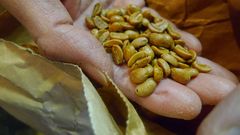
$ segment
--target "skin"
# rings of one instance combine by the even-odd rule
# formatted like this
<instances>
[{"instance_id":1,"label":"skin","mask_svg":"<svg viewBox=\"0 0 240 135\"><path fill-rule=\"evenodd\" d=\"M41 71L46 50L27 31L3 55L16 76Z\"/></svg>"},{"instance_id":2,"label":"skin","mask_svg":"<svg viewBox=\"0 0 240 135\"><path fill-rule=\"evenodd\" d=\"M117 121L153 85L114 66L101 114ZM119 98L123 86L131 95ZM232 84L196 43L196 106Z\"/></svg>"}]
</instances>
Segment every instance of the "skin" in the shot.
<instances>
[{"instance_id":1,"label":"skin","mask_svg":"<svg viewBox=\"0 0 240 135\"><path fill-rule=\"evenodd\" d=\"M226 98L223 102L222 102L216 107L214 109L204 120L201 124L198 130L197 135L239 135L240 129L240 108L238 107L240 102L240 85L238 85L238 87L230 94Z\"/></svg>"},{"instance_id":2,"label":"skin","mask_svg":"<svg viewBox=\"0 0 240 135\"><path fill-rule=\"evenodd\" d=\"M103 72L107 73L114 81L126 96L131 100L151 111L157 114L170 117L189 120L195 118L201 111L202 104L216 104L233 90L238 82L237 78L229 71L213 62L204 58L198 58L202 63L207 64L213 67L213 70L208 74L202 73L188 84L184 85L178 83L168 78L161 81L152 95L144 98L135 95L134 90L136 87L130 80L127 66L120 66L114 65L109 54L108 55L100 44L88 31L84 24L85 15L91 15L93 7L98 0L94 0L90 1L86 0L65 0L61 2L58 0L4 0L0 0L0 3L14 15L28 30L41 50L41 53L50 59L55 60L78 64L88 76L94 79L103 85L107 85L106 79L103 74ZM126 7L126 5L133 3L144 8L145 4L143 0L101 0L106 8L117 7ZM201 44L194 36L188 33L178 30L180 32L188 47L195 50L199 53L201 52ZM145 7L144 10L151 10L155 15L156 12Z\"/></svg>"}]
</instances>

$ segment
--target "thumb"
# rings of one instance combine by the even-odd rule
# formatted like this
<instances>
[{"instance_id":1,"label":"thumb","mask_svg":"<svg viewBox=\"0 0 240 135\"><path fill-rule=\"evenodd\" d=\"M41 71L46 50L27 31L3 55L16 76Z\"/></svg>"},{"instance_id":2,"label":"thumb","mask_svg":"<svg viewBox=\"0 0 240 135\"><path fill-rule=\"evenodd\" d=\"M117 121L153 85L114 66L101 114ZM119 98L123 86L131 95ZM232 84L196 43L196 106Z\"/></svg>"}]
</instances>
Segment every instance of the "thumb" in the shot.
<instances>
[{"instance_id":1,"label":"thumb","mask_svg":"<svg viewBox=\"0 0 240 135\"><path fill-rule=\"evenodd\" d=\"M75 28L74 26L67 24L63 24L60 26L47 34L41 36L36 40L37 44L41 47L42 54L47 57L51 59L66 62L73 63L79 65L83 70L88 75L95 80L101 84L106 85L107 81L103 73L104 72L111 76L112 74L112 64L113 64L110 56L106 53L104 49L100 44L89 32Z\"/></svg>"},{"instance_id":2,"label":"thumb","mask_svg":"<svg viewBox=\"0 0 240 135\"><path fill-rule=\"evenodd\" d=\"M20 21L28 30L38 45L44 55L51 59L57 60L65 62L72 63L80 65L87 74L94 79L102 84L104 83L101 72L107 72L111 77L112 68L112 64L109 56L105 52L103 48L98 41L91 36L88 32L79 29L73 26L73 21L66 9L59 0L44 1L36 0L10 0L12 1L5 0L1 0L0 3Z\"/></svg>"}]
</instances>

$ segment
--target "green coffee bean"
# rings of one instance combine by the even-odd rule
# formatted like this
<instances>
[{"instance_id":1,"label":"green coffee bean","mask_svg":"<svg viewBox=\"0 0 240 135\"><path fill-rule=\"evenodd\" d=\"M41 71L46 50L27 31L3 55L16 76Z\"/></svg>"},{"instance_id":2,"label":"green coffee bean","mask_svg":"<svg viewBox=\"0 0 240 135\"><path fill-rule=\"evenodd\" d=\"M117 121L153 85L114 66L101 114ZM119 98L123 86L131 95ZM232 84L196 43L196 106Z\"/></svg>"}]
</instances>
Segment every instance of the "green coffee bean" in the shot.
<instances>
[{"instance_id":1,"label":"green coffee bean","mask_svg":"<svg viewBox=\"0 0 240 135\"><path fill-rule=\"evenodd\" d=\"M162 81L163 78L163 69L158 66L158 64L155 64L153 70L153 79L157 82L159 83L161 79Z\"/></svg>"},{"instance_id":2,"label":"green coffee bean","mask_svg":"<svg viewBox=\"0 0 240 135\"><path fill-rule=\"evenodd\" d=\"M159 66L163 69L164 73L164 76L167 77L170 75L171 71L169 64L163 59L161 58L160 57L157 61Z\"/></svg>"},{"instance_id":3,"label":"green coffee bean","mask_svg":"<svg viewBox=\"0 0 240 135\"><path fill-rule=\"evenodd\" d=\"M167 34L161 34L155 33L151 33L149 36L149 42L154 45L158 47L172 48L170 47L174 46L174 42L171 36Z\"/></svg>"},{"instance_id":4,"label":"green coffee bean","mask_svg":"<svg viewBox=\"0 0 240 135\"><path fill-rule=\"evenodd\" d=\"M197 76L201 72L210 72L211 68L204 64L200 64L196 62L197 54L194 50L189 49L185 47L185 43L181 38L181 36L171 23L155 15L149 10L142 11L140 8L134 5L130 5L126 8L102 9L102 5L98 3L94 7L91 17L86 17L85 20L86 26L90 29L92 34L101 42L106 52L111 53L114 63L118 65L127 64L129 69L129 74L131 82L137 85L135 93L139 96L149 96L154 90L159 82L165 77L170 77L174 80L182 84L187 84L192 78Z\"/></svg>"},{"instance_id":5,"label":"green coffee bean","mask_svg":"<svg viewBox=\"0 0 240 135\"><path fill-rule=\"evenodd\" d=\"M118 64L118 65L123 63L123 53L121 47L117 45L113 45L112 48L112 56L115 63Z\"/></svg>"},{"instance_id":6,"label":"green coffee bean","mask_svg":"<svg viewBox=\"0 0 240 135\"><path fill-rule=\"evenodd\" d=\"M169 54L163 54L161 55L162 59L163 59L172 65L176 67L178 66L178 62L176 58Z\"/></svg>"},{"instance_id":7,"label":"green coffee bean","mask_svg":"<svg viewBox=\"0 0 240 135\"><path fill-rule=\"evenodd\" d=\"M148 96L152 94L157 85L157 83L152 79L154 78L148 78L146 81L138 85L137 86L135 92L137 96L143 97Z\"/></svg>"},{"instance_id":8,"label":"green coffee bean","mask_svg":"<svg viewBox=\"0 0 240 135\"><path fill-rule=\"evenodd\" d=\"M130 70L134 70L134 69L143 67L147 66L150 62L151 60L151 56L147 56L147 57L142 58L138 60L131 66Z\"/></svg>"},{"instance_id":9,"label":"green coffee bean","mask_svg":"<svg viewBox=\"0 0 240 135\"><path fill-rule=\"evenodd\" d=\"M133 83L137 84L142 83L146 80L147 80L147 78L152 74L150 73L149 72L147 68L138 68L133 70L132 70L130 74L130 78Z\"/></svg>"},{"instance_id":10,"label":"green coffee bean","mask_svg":"<svg viewBox=\"0 0 240 135\"><path fill-rule=\"evenodd\" d=\"M140 37L135 39L130 43L136 48L138 48L144 46L148 43L148 39L145 37Z\"/></svg>"},{"instance_id":11,"label":"green coffee bean","mask_svg":"<svg viewBox=\"0 0 240 135\"><path fill-rule=\"evenodd\" d=\"M145 57L147 57L147 54L143 51L139 51L141 52L138 52L132 55L127 64L128 64L129 67L131 67L136 61Z\"/></svg>"},{"instance_id":12,"label":"green coffee bean","mask_svg":"<svg viewBox=\"0 0 240 135\"><path fill-rule=\"evenodd\" d=\"M195 61L195 62L192 63L192 67L196 68L198 71L206 73L211 71L211 69L208 65L204 64L200 64Z\"/></svg>"},{"instance_id":13,"label":"green coffee bean","mask_svg":"<svg viewBox=\"0 0 240 135\"><path fill-rule=\"evenodd\" d=\"M183 84L187 84L190 80L191 79L191 75L186 70L179 68L172 68L171 71L171 75L172 79L178 82Z\"/></svg>"},{"instance_id":14,"label":"green coffee bean","mask_svg":"<svg viewBox=\"0 0 240 135\"><path fill-rule=\"evenodd\" d=\"M96 27L100 29L105 29L109 26L108 25L101 17L97 16L96 15L93 19L93 21Z\"/></svg>"}]
</instances>

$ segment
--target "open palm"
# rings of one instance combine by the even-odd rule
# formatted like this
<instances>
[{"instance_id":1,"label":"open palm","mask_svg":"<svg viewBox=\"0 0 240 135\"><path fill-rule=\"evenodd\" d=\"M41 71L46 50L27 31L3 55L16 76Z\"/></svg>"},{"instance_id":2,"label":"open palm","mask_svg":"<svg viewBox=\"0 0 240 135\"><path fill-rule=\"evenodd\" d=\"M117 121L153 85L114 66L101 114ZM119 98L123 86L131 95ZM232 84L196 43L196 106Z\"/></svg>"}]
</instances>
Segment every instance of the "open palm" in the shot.
<instances>
[{"instance_id":1,"label":"open palm","mask_svg":"<svg viewBox=\"0 0 240 135\"><path fill-rule=\"evenodd\" d=\"M207 64L212 67L212 71L208 74L204 73L200 73L197 77L190 81L187 85L183 85L168 78L161 80L153 94L147 97L140 97L136 96L134 91L136 86L130 81L128 67L126 66L118 66L113 63L110 54L107 54L101 44L89 32L84 23L85 17L91 15L93 7L97 2L102 2L106 8L113 7L124 7L131 3L144 7L144 0L95 0L91 1L83 0L63 0L62 2L66 8L66 10L59 0L46 1L38 1L38 4L34 3L35 0L30 1L26 0L24 4L35 8L27 17L24 13L28 12L28 9L23 9L23 11L16 13L17 8L11 8L11 6L6 4L6 7L9 7L10 11L17 17L30 32L44 55L52 59L67 62L78 64L90 77L102 84L106 84L106 79L103 74L104 71L109 75L127 97L145 108L157 114L169 117L184 119L191 119L197 116L201 110L202 104L214 105L216 104L235 88L238 81L232 73L220 66L202 57L198 57L197 62ZM181 34L183 39L188 47L200 53L201 49L201 45L198 40L188 33L178 30ZM144 10L152 10L147 8Z\"/></svg>"}]
</instances>

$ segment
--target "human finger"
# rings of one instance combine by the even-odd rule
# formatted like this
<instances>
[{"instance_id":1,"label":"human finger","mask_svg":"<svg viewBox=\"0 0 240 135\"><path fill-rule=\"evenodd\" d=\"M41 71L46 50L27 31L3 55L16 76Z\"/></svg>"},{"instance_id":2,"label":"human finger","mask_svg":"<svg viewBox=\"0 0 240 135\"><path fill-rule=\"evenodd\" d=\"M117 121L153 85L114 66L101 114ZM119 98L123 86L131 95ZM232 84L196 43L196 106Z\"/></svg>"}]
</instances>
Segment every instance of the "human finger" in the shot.
<instances>
[{"instance_id":1,"label":"human finger","mask_svg":"<svg viewBox=\"0 0 240 135\"><path fill-rule=\"evenodd\" d=\"M65 8L59 0L44 1L34 0L20 0L22 1L14 0L10 1L4 0L0 2L16 17L20 20L23 25L27 28L37 44L38 44L42 54L46 56L51 59L77 64L83 67L84 72L89 75L97 81L105 84L105 79L102 71L108 73L111 77L112 67L112 63L109 55L105 53L104 48L100 44L89 32L83 31L73 26L73 21Z\"/></svg>"},{"instance_id":2,"label":"human finger","mask_svg":"<svg viewBox=\"0 0 240 135\"><path fill-rule=\"evenodd\" d=\"M201 57L197 57L197 62L204 64L206 64L210 66L212 70L208 73L201 73L195 78L188 83L187 86L197 93L201 99L203 103L204 104L211 105L215 105L221 101L223 99L235 88L238 81L236 77L236 76L226 69L217 64L206 59Z\"/></svg>"},{"instance_id":3,"label":"human finger","mask_svg":"<svg viewBox=\"0 0 240 135\"><path fill-rule=\"evenodd\" d=\"M193 35L187 32L183 31L179 29L178 30L178 31L181 35L182 40L184 40L186 44L186 46L190 49L194 50L198 53L196 54L201 54L202 48L202 46L199 40Z\"/></svg>"},{"instance_id":4,"label":"human finger","mask_svg":"<svg viewBox=\"0 0 240 135\"><path fill-rule=\"evenodd\" d=\"M133 84L129 78L129 73L127 67L123 66L119 67L120 66L114 66L114 72L113 77L114 81L122 91L130 100L134 101L143 107L149 110L150 111L163 116L181 119L184 119L189 120L194 118L200 113L202 105L200 99L197 94L190 89L185 86L174 81L169 79L165 79L160 82L153 93L150 96L146 97L140 97L136 96L135 91L136 85Z\"/></svg>"},{"instance_id":5,"label":"human finger","mask_svg":"<svg viewBox=\"0 0 240 135\"><path fill-rule=\"evenodd\" d=\"M65 7L72 18L74 20L78 17L86 5L88 5L89 2L90 4L90 1L82 0L84 1L78 0L61 0L61 1Z\"/></svg>"},{"instance_id":6,"label":"human finger","mask_svg":"<svg viewBox=\"0 0 240 135\"><path fill-rule=\"evenodd\" d=\"M233 82L229 80L215 75L204 73L200 73L197 77L191 80L187 85L187 87L191 88L192 90L198 94L201 99L203 104L206 105L215 105L218 103L228 95L236 86Z\"/></svg>"},{"instance_id":7,"label":"human finger","mask_svg":"<svg viewBox=\"0 0 240 135\"><path fill-rule=\"evenodd\" d=\"M212 70L208 73L211 74L222 77L226 79L228 79L235 83L236 84L240 83L239 82L236 76L231 72L225 68L216 63L213 62L205 58L201 57L197 57L197 62L200 63L205 64L210 66Z\"/></svg>"}]
</instances>

